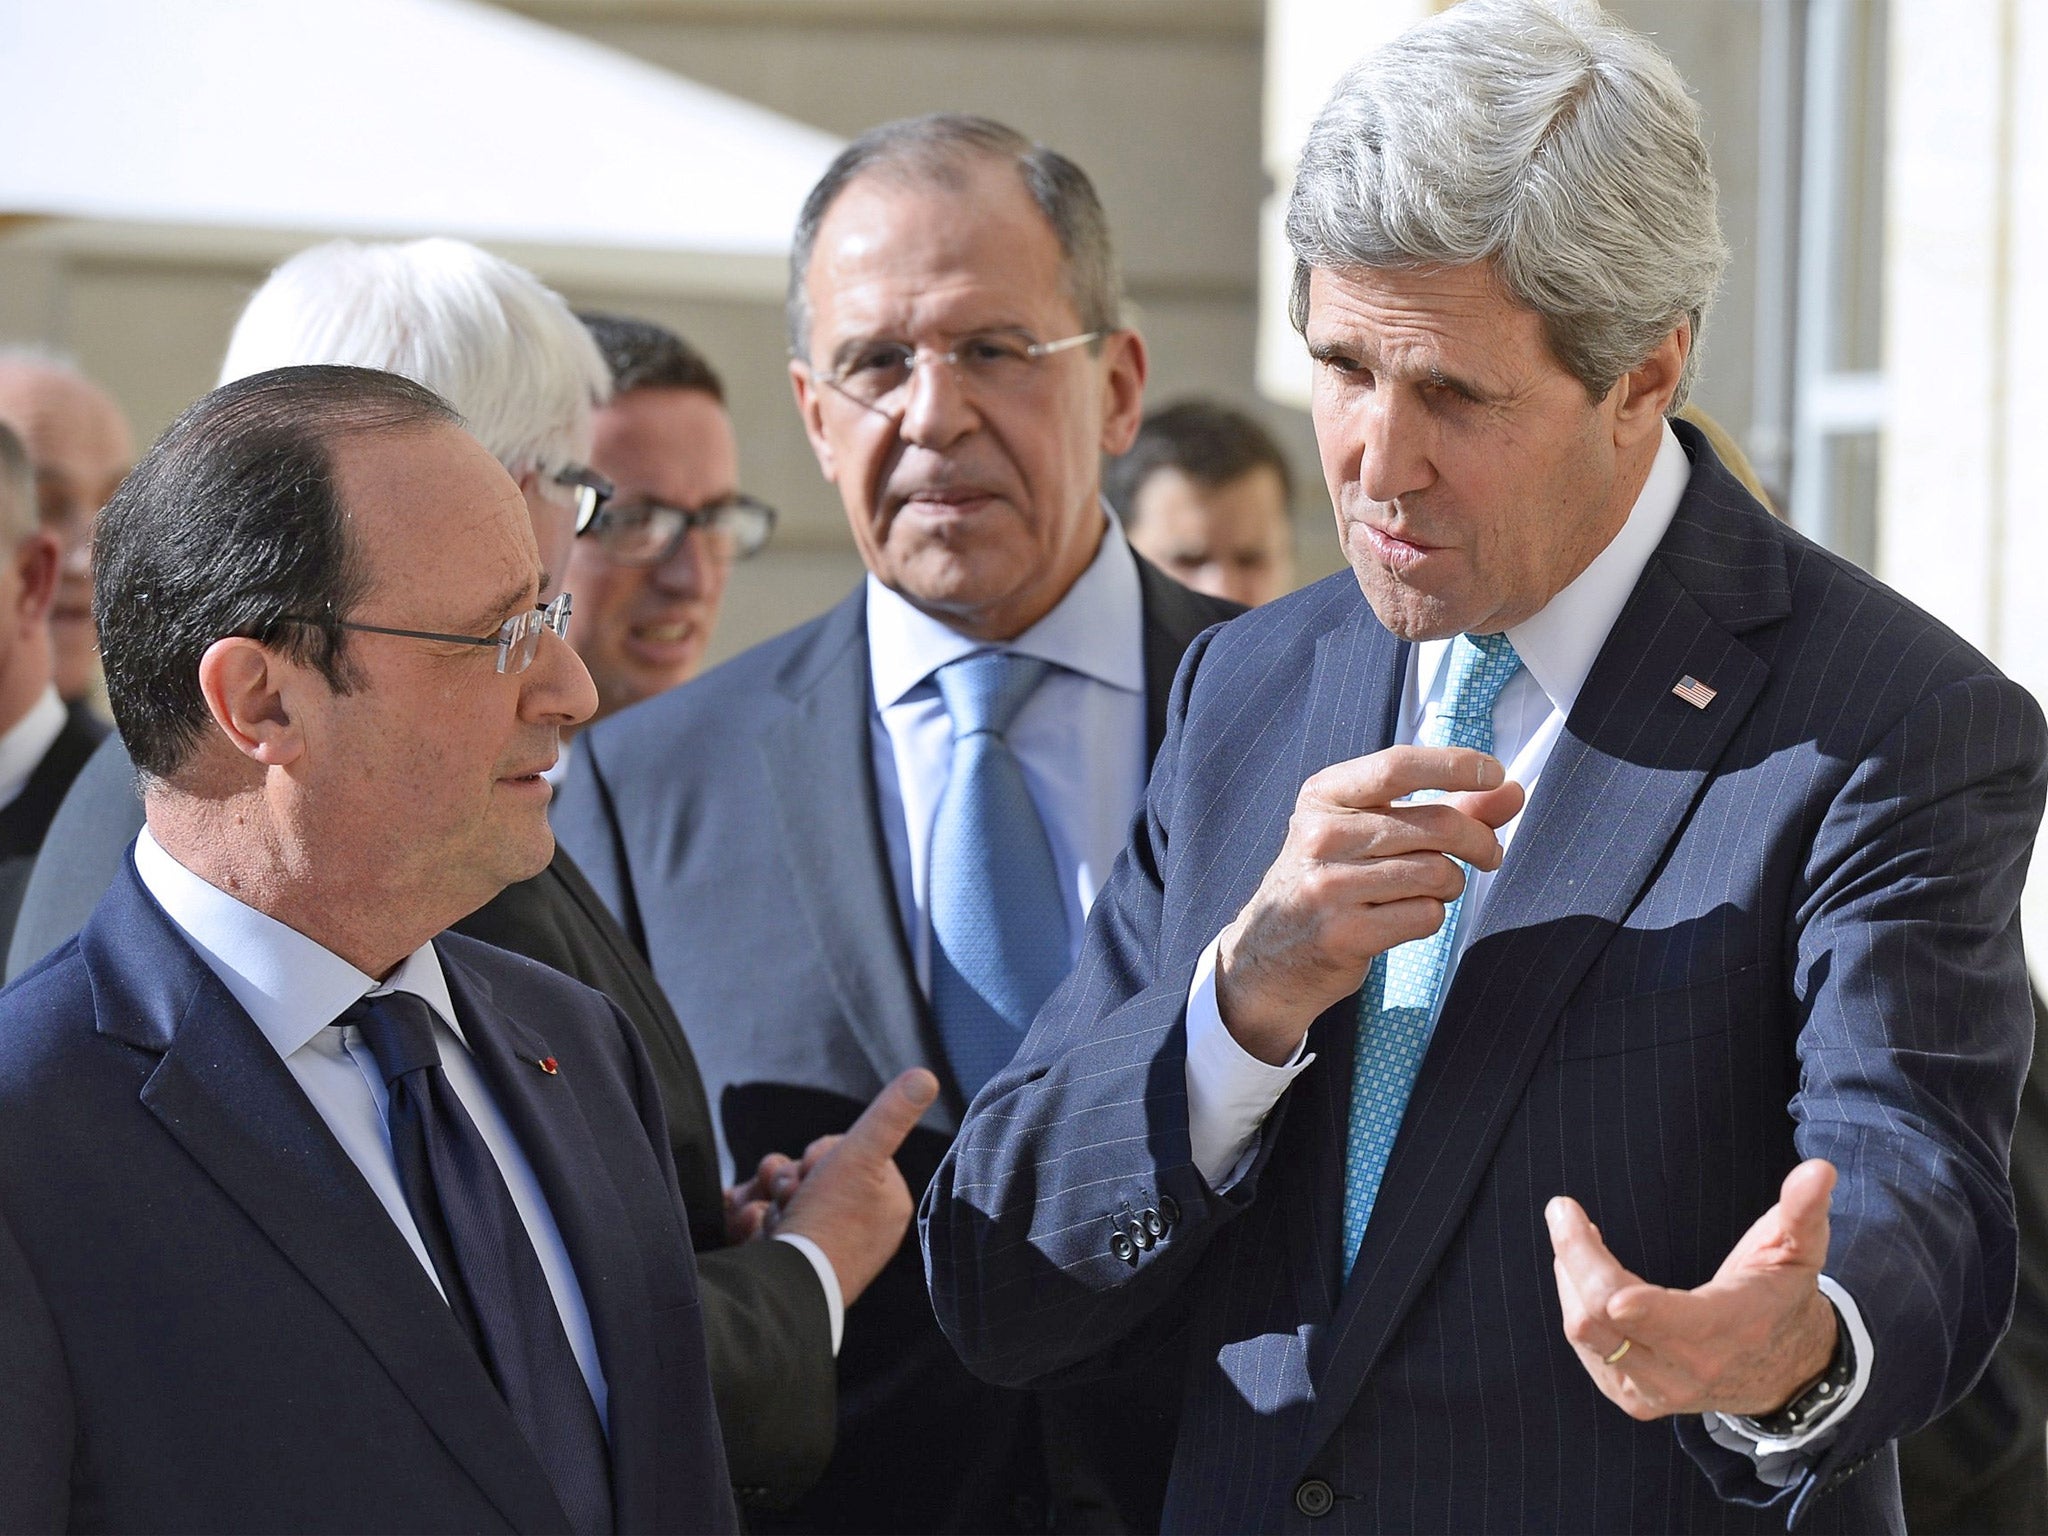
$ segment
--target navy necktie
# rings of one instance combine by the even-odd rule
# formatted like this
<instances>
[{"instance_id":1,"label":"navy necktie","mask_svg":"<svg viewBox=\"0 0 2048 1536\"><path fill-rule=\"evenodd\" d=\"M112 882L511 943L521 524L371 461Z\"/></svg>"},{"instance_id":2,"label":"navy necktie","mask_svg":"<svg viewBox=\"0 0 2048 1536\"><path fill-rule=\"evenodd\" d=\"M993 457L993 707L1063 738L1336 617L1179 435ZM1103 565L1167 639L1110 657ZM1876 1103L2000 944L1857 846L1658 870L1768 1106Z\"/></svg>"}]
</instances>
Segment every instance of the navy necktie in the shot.
<instances>
[{"instance_id":1,"label":"navy necktie","mask_svg":"<svg viewBox=\"0 0 2048 1536\"><path fill-rule=\"evenodd\" d=\"M931 975L933 1009L955 1078L970 1099L1013 1056L1034 1014L1066 973L1069 948L1065 910L1050 844L1017 759L1003 734L1051 667L1047 661L1003 651L984 651L947 664L934 675L954 727L950 772L935 813L930 849Z\"/></svg>"},{"instance_id":2,"label":"navy necktie","mask_svg":"<svg viewBox=\"0 0 2048 1536\"><path fill-rule=\"evenodd\" d=\"M541 1461L578 1536L608 1536L613 1528L608 1449L589 1388L574 1355L540 1263L499 1167L446 1077L435 1040L431 1008L411 993L391 992L359 1000L335 1022L359 1027L389 1088L388 1123L394 1155L406 1199L454 1312L473 1340L515 1419Z\"/></svg>"}]
</instances>

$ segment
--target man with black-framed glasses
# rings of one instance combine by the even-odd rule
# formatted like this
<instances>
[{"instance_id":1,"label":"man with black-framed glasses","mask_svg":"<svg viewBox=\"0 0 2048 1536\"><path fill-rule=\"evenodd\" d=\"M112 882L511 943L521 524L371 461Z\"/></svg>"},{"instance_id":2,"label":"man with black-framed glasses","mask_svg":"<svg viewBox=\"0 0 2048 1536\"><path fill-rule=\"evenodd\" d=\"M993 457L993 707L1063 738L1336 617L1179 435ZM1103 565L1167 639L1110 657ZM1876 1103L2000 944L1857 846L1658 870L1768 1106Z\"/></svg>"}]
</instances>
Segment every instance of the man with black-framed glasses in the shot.
<instances>
[{"instance_id":1,"label":"man with black-framed glasses","mask_svg":"<svg viewBox=\"0 0 2048 1536\"><path fill-rule=\"evenodd\" d=\"M612 396L595 411L591 463L616 489L573 549L568 576L579 602L569 635L599 689L598 720L688 680L700 670L719 617L731 567L764 548L777 522L774 509L738 489L738 448L720 377L682 337L650 321L611 315L582 314L612 374Z\"/></svg>"}]
</instances>

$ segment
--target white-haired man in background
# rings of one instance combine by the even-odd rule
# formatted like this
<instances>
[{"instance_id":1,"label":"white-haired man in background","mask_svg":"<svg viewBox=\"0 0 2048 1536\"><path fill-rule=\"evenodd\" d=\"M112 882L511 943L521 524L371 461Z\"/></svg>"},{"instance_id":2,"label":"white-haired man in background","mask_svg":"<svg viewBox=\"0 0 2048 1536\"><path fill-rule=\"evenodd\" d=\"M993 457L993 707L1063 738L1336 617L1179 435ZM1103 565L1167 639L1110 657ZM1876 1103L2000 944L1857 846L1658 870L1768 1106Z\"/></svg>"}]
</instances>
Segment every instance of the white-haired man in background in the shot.
<instances>
[{"instance_id":1,"label":"white-haired man in background","mask_svg":"<svg viewBox=\"0 0 2048 1536\"><path fill-rule=\"evenodd\" d=\"M929 1074L907 1073L875 1100L871 1130L815 1163L776 1220L775 1241L738 1241L759 1233L764 1190L722 1191L704 1089L684 1034L653 976L567 856L558 850L550 866L455 926L461 931L554 966L611 997L641 1034L659 1079L677 1167L698 1248L713 1380L735 1486L744 1504L781 1505L805 1490L830 1454L834 1408L834 1360L843 1313L897 1248L910 1214L910 1195L890 1156L937 1089ZM542 601L557 600L575 536L589 525L605 487L588 466L595 408L610 391L610 372L590 334L561 298L528 273L465 242L437 239L386 245L331 242L286 260L250 300L228 345L221 382L296 363L354 364L399 373L440 393L517 482L528 504L544 569ZM142 820L125 754L111 741L82 777L64 808L62 856L42 863L31 883L9 969L13 975L82 925Z\"/></svg>"}]
</instances>

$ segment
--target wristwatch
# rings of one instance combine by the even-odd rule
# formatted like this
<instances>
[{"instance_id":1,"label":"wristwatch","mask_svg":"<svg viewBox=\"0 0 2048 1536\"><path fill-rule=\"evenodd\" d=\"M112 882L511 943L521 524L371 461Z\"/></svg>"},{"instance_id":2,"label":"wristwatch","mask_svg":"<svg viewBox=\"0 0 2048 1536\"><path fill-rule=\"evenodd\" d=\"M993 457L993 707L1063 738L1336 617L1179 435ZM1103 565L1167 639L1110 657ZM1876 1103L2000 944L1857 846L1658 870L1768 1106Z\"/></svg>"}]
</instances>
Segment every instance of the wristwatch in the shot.
<instances>
[{"instance_id":1,"label":"wristwatch","mask_svg":"<svg viewBox=\"0 0 2048 1536\"><path fill-rule=\"evenodd\" d=\"M1738 1416L1738 1424L1762 1439L1779 1440L1794 1438L1822 1424L1847 1396L1856 1374L1856 1360L1850 1331L1831 1298L1829 1304L1836 1316L1837 1336L1833 1355L1822 1374L1782 1408L1770 1414L1754 1417Z\"/></svg>"}]
</instances>

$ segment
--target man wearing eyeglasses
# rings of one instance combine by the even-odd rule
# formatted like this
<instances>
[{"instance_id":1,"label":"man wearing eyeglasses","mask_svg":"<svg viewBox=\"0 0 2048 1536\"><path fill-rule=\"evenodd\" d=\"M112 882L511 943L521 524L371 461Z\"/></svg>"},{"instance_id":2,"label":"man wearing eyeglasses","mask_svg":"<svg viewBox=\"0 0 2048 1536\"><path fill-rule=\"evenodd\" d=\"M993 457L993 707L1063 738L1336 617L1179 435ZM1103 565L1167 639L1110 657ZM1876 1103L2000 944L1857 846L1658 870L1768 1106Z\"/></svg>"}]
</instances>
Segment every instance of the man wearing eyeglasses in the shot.
<instances>
[{"instance_id":1,"label":"man wearing eyeglasses","mask_svg":"<svg viewBox=\"0 0 2048 1536\"><path fill-rule=\"evenodd\" d=\"M611 315L580 315L604 355L613 391L595 415L591 464L613 484L613 494L572 552L568 581L578 600L570 637L599 689L597 719L691 679L702 666L734 562L757 554L772 534L776 512L738 489L738 451L721 380L705 359L676 334L651 322Z\"/></svg>"},{"instance_id":2,"label":"man wearing eyeglasses","mask_svg":"<svg viewBox=\"0 0 2048 1536\"><path fill-rule=\"evenodd\" d=\"M268 371L208 394L167 431L102 514L95 599L114 710L143 782L149 824L84 929L0 1001L0 1529L737 1531L712 1399L687 1229L648 1059L616 1007L547 968L442 930L551 856L544 768L596 698L559 630L520 490L434 394L386 372L319 366Z\"/></svg>"},{"instance_id":3,"label":"man wearing eyeglasses","mask_svg":"<svg viewBox=\"0 0 2048 1536\"><path fill-rule=\"evenodd\" d=\"M457 924L461 932L543 963L605 993L633 1023L653 1064L700 1267L711 1372L735 1489L748 1507L787 1503L810 1485L830 1454L834 1427L835 1310L856 1299L897 1247L910 1215L910 1198L888 1155L924 1105L882 1090L871 1127L895 1130L813 1166L771 1233L763 1233L753 1187L723 1190L706 1094L682 1029L645 962L564 852L535 875L511 884ZM332 242L284 262L250 300L230 340L223 381L283 365L342 362L397 371L444 395L520 489L542 562L546 612L518 616L515 635L465 634L368 615L350 621L396 628L405 642L500 647L510 664L548 623L560 634L569 606L558 594L571 545L592 529L608 483L590 467L593 409L609 392L608 370L591 337L562 300L528 273L460 241L431 240L389 245ZM114 738L85 766L59 813L27 888L8 963L15 976L77 930L116 875L142 820L129 757Z\"/></svg>"},{"instance_id":4,"label":"man wearing eyeglasses","mask_svg":"<svg viewBox=\"0 0 2048 1536\"><path fill-rule=\"evenodd\" d=\"M556 829L646 952L692 1035L729 1158L751 1170L763 1151L841 1132L879 1086L909 1067L930 1067L946 1086L897 1160L921 1189L980 1084L1009 1057L1035 1009L1070 966L1087 908L1121 846L1155 751L1175 663L1197 632L1238 610L1187 591L1135 558L1099 497L1100 456L1127 448L1138 422L1147 359L1141 338L1125 327L1105 215L1085 174L1069 160L986 119L940 116L882 126L848 146L809 196L795 235L789 305L794 393L820 467L839 492L868 576L833 612L583 734L555 811ZM820 1486L775 1529L834 1531L1117 1529L1156 1521L1171 1393L1132 1379L1057 1398L992 1388L968 1376L936 1328L913 1244L845 1318L838 1446Z\"/></svg>"}]
</instances>

